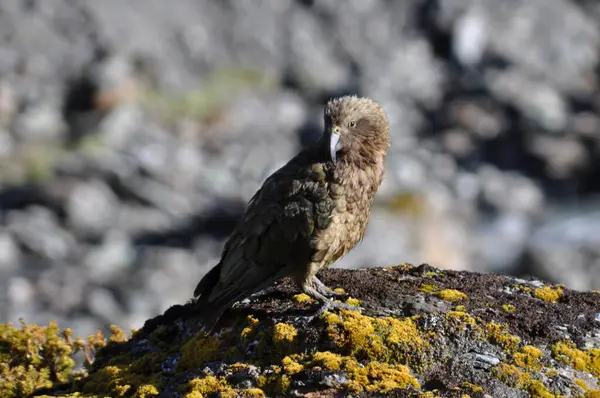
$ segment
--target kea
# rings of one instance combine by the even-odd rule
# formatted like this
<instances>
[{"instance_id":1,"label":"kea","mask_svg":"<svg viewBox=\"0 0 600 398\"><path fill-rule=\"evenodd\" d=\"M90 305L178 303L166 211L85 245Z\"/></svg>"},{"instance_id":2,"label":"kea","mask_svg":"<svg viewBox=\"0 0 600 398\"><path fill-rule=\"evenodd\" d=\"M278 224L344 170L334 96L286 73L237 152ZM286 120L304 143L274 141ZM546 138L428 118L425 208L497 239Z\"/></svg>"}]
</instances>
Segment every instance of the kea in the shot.
<instances>
[{"instance_id":1,"label":"kea","mask_svg":"<svg viewBox=\"0 0 600 398\"><path fill-rule=\"evenodd\" d=\"M390 145L388 118L382 107L372 99L353 96L345 96L329 100L324 109L324 131L316 142L303 150L265 180L263 184L248 203L245 213L234 228L223 248L220 261L199 282L194 292L194 299L199 306L205 326L212 328L229 306L262 290L283 277L290 277L302 291L329 308L344 305L329 298L339 295L321 282L316 275L318 271L330 265L353 249L364 237L374 196L382 181L384 170L384 160Z\"/></svg>"}]
</instances>

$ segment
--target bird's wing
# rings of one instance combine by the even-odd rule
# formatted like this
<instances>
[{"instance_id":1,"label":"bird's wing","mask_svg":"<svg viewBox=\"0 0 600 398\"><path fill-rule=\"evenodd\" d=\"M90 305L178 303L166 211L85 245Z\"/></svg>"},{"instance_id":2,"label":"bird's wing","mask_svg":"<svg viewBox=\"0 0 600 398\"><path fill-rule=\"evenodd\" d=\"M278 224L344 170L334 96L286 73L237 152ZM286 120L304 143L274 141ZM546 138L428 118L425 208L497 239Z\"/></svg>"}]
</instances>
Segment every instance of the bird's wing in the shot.
<instances>
[{"instance_id":1,"label":"bird's wing","mask_svg":"<svg viewBox=\"0 0 600 398\"><path fill-rule=\"evenodd\" d=\"M211 290L208 301L227 305L264 287L282 276L291 274L295 270L302 272L310 262L315 252L315 238L318 231L325 228L329 223L334 204L328 193L325 172L321 166L310 165L301 167L289 164L270 177L263 185L250 201L242 220L236 227L224 248L220 265L220 272L218 283Z\"/></svg>"}]
</instances>

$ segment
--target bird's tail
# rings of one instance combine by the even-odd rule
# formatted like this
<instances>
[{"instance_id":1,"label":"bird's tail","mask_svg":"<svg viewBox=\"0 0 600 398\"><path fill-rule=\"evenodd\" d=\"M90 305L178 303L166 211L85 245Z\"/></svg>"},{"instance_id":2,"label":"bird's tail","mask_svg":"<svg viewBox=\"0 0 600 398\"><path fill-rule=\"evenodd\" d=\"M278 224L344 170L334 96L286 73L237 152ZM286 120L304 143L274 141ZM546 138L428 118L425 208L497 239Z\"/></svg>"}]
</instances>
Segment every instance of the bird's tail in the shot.
<instances>
[{"instance_id":1,"label":"bird's tail","mask_svg":"<svg viewBox=\"0 0 600 398\"><path fill-rule=\"evenodd\" d=\"M196 287L193 294L196 298L200 296L208 297L218 282L220 277L221 267L222 269L221 262L215 266L208 272L207 272L199 282Z\"/></svg>"},{"instance_id":2,"label":"bird's tail","mask_svg":"<svg viewBox=\"0 0 600 398\"><path fill-rule=\"evenodd\" d=\"M193 294L198 310L198 315L204 328L210 333L214 328L224 312L224 308L220 308L209 301L212 291L219 281L221 268L221 263L219 263L206 273L196 286Z\"/></svg>"},{"instance_id":3,"label":"bird's tail","mask_svg":"<svg viewBox=\"0 0 600 398\"><path fill-rule=\"evenodd\" d=\"M211 298L214 288L219 283L221 268L221 263L219 263L208 272L200 281L194 291L194 297L198 310L198 316L206 331L212 332L224 313L230 305L236 301L238 294L220 294Z\"/></svg>"}]
</instances>

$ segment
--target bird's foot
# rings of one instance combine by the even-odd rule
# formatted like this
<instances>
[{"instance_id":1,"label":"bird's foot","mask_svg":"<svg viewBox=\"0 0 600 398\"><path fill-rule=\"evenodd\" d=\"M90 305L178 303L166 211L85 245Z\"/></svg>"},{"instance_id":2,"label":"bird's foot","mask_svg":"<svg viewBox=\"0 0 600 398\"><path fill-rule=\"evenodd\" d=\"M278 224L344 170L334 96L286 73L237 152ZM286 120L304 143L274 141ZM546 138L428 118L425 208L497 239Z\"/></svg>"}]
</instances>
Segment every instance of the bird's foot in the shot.
<instances>
[{"instance_id":1,"label":"bird's foot","mask_svg":"<svg viewBox=\"0 0 600 398\"><path fill-rule=\"evenodd\" d=\"M303 286L303 291L310 296L317 300L321 303L321 307L317 311L314 316L311 316L311 319L315 317L320 317L324 312L336 309L341 309L361 312L361 308L359 307L333 300L327 297L320 290L317 286L326 287L325 285L316 278L310 280L314 283L308 284ZM342 295L342 294L335 292L327 288L336 295Z\"/></svg>"},{"instance_id":2,"label":"bird's foot","mask_svg":"<svg viewBox=\"0 0 600 398\"><path fill-rule=\"evenodd\" d=\"M346 295L343 293L339 293L333 290L328 287L315 276L312 277L313 286L316 291L322 295L326 297L340 297Z\"/></svg>"},{"instance_id":3,"label":"bird's foot","mask_svg":"<svg viewBox=\"0 0 600 398\"><path fill-rule=\"evenodd\" d=\"M315 316L320 317L324 313L336 309L341 309L350 311L354 311L361 312L361 308L356 306L344 303L338 301L334 301L330 299L326 299L323 303L320 309L316 312Z\"/></svg>"}]
</instances>

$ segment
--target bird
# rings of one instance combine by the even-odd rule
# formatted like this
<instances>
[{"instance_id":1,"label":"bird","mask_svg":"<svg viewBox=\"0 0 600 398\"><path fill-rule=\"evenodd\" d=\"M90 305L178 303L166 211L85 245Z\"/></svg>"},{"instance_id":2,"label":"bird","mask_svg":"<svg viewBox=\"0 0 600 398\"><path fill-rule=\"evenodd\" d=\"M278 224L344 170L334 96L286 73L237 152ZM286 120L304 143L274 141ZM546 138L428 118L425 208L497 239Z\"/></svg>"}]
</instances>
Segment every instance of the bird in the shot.
<instances>
[{"instance_id":1,"label":"bird","mask_svg":"<svg viewBox=\"0 0 600 398\"><path fill-rule=\"evenodd\" d=\"M330 98L324 109L324 129L320 137L268 177L249 201L245 211L224 244L219 262L202 277L194 291L193 299L199 305L204 324L211 330L228 307L268 287L283 277L290 277L302 291L322 304L324 308L344 307L344 303L331 299L339 295L317 278L318 271L329 266L352 250L364 237L375 194L380 186L384 175L384 161L390 146L389 123L385 110L374 99L353 95Z\"/></svg>"}]
</instances>

